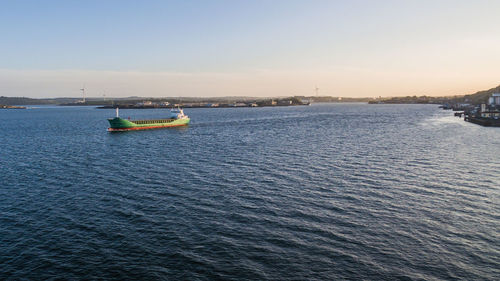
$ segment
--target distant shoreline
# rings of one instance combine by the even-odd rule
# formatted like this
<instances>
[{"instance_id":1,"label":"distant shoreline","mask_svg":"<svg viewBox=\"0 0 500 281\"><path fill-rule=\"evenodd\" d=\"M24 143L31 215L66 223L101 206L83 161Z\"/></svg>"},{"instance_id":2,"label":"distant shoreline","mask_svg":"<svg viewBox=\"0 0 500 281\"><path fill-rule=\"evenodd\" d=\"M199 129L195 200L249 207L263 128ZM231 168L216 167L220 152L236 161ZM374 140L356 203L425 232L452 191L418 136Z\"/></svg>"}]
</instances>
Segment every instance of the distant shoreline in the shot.
<instances>
[{"instance_id":1,"label":"distant shoreline","mask_svg":"<svg viewBox=\"0 0 500 281\"><path fill-rule=\"evenodd\" d=\"M95 107L98 109L113 109L117 108L124 109L166 109L178 106L184 108L245 108L268 107L278 107L301 106L308 106L311 104L309 103L305 104L291 104L287 105L283 104L278 105L240 105L226 104L214 106L208 105L183 105L183 104L163 106L148 106L126 105L119 105L101 106Z\"/></svg>"},{"instance_id":2,"label":"distant shoreline","mask_svg":"<svg viewBox=\"0 0 500 281\"><path fill-rule=\"evenodd\" d=\"M26 109L26 107L22 106L8 105L4 105L0 104L0 109Z\"/></svg>"}]
</instances>

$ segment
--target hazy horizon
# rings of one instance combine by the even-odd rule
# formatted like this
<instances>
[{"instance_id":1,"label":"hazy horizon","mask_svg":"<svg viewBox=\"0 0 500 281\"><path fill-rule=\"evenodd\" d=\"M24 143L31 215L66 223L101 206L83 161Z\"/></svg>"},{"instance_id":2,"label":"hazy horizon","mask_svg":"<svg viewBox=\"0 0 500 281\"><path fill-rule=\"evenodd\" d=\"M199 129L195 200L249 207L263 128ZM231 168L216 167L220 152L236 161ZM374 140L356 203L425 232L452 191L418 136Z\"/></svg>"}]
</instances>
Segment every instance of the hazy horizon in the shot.
<instances>
[{"instance_id":1,"label":"hazy horizon","mask_svg":"<svg viewBox=\"0 0 500 281\"><path fill-rule=\"evenodd\" d=\"M87 96L127 97L131 96L154 97L181 96L194 97L249 96L255 97L306 96L316 95L314 89L318 87L320 96L362 97L417 96L445 96L470 94L500 85L500 53L497 49L500 39L497 35L500 25L496 18L500 2L486 1L442 1L188 1L184 2L166 1L91 1L79 2L57 1L29 1L4 3L0 15L0 27L4 40L0 47L0 95L38 98L81 97L80 88L85 87Z\"/></svg>"}]
</instances>

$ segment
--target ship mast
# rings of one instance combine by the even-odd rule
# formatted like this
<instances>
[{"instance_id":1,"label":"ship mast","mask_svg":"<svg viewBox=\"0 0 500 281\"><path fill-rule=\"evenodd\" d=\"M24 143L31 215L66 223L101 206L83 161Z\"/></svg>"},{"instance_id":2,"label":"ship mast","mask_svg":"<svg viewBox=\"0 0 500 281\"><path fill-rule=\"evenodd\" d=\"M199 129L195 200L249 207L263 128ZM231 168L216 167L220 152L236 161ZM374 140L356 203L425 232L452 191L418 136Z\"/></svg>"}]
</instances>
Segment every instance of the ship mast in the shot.
<instances>
[{"instance_id":1,"label":"ship mast","mask_svg":"<svg viewBox=\"0 0 500 281\"><path fill-rule=\"evenodd\" d=\"M118 119L119 115L119 109L120 108L116 107L116 116Z\"/></svg>"}]
</instances>

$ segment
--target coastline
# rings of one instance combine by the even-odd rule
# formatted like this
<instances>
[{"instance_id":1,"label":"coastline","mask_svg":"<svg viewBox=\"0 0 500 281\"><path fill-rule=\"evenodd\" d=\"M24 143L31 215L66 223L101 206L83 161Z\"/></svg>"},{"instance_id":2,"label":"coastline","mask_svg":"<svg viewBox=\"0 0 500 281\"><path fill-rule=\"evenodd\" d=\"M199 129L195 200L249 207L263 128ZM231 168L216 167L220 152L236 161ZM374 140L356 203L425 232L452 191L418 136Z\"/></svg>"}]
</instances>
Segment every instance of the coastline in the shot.
<instances>
[{"instance_id":1,"label":"coastline","mask_svg":"<svg viewBox=\"0 0 500 281\"><path fill-rule=\"evenodd\" d=\"M23 106L7 105L0 105L0 109L25 109L27 108Z\"/></svg>"}]
</instances>

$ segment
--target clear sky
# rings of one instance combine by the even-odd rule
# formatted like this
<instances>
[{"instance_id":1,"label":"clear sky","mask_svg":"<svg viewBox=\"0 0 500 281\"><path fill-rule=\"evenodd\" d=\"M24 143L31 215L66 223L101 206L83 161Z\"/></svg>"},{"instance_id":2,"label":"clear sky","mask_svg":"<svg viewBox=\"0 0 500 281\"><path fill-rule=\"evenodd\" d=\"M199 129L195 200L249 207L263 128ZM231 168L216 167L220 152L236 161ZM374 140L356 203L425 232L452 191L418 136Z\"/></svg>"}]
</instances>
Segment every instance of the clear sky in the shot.
<instances>
[{"instance_id":1,"label":"clear sky","mask_svg":"<svg viewBox=\"0 0 500 281\"><path fill-rule=\"evenodd\" d=\"M465 94L497 86L500 82L500 1L422 0L367 1L303 0L224 0L132 1L92 0L80 1L68 0L54 1L0 0L0 95L36 97L78 97L84 84L89 96L121 97L126 96L267 96L312 95L317 85L320 95L362 97L412 95L442 95Z\"/></svg>"}]
</instances>

